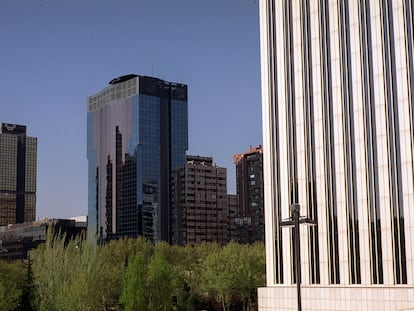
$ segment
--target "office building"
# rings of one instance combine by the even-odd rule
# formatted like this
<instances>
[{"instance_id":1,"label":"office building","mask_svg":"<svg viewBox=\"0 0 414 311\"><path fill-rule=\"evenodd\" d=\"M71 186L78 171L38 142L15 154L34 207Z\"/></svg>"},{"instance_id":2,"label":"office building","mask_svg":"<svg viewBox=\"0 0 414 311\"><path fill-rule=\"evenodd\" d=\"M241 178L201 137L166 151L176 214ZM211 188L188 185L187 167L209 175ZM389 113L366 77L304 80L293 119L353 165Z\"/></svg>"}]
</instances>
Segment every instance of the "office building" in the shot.
<instances>
[{"instance_id":1,"label":"office building","mask_svg":"<svg viewBox=\"0 0 414 311\"><path fill-rule=\"evenodd\" d=\"M126 75L111 80L108 86L98 93L88 98L87 131L87 153L89 168L88 230L90 234L106 239L124 236L143 236L153 241L171 241L171 188L172 170L185 165L188 142L187 86L150 77L134 75Z\"/></svg>"},{"instance_id":2,"label":"office building","mask_svg":"<svg viewBox=\"0 0 414 311\"><path fill-rule=\"evenodd\" d=\"M262 80L266 249L267 253L267 286L259 289L259 310L296 310L296 282L302 282L302 310L406 310L414 308L414 159L414 106L413 1L393 0L386 1L260 0L260 19ZM300 253L294 252L292 229L282 227L280 222L290 217L290 206L295 203L300 205L300 215L316 221L317 227L300 226ZM300 254L302 279L296 280L296 258Z\"/></svg>"},{"instance_id":3,"label":"office building","mask_svg":"<svg viewBox=\"0 0 414 311\"><path fill-rule=\"evenodd\" d=\"M0 225L16 224L35 220L36 210L36 191L37 157L37 138L26 136L26 126L13 124L2 123L0 131Z\"/></svg>"},{"instance_id":4,"label":"office building","mask_svg":"<svg viewBox=\"0 0 414 311\"><path fill-rule=\"evenodd\" d=\"M263 150L261 144L257 147L250 147L247 152L240 153L233 156L234 163L236 167L236 182L238 206L237 213L235 220L235 225L238 232L239 243L252 243L259 241L264 242L264 212L263 176Z\"/></svg>"},{"instance_id":5,"label":"office building","mask_svg":"<svg viewBox=\"0 0 414 311\"><path fill-rule=\"evenodd\" d=\"M215 242L221 244L226 244L229 240L229 203L227 193L227 187L226 168L219 167L213 163L212 157L192 156L188 155L185 169L176 169L173 180L174 197L173 218L173 243L181 245L194 245L203 242Z\"/></svg>"}]
</instances>

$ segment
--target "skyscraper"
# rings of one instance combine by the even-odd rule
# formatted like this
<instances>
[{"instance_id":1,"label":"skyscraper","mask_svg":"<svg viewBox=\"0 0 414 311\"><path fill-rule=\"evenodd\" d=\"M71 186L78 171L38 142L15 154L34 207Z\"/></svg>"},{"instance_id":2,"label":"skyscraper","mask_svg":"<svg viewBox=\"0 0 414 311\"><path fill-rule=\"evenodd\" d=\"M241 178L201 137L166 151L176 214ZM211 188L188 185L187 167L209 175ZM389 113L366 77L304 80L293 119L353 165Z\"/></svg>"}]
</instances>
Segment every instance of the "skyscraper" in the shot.
<instances>
[{"instance_id":1,"label":"skyscraper","mask_svg":"<svg viewBox=\"0 0 414 311\"><path fill-rule=\"evenodd\" d=\"M0 225L16 224L35 220L36 210L36 191L37 157L37 138L26 136L26 126L2 123L0 131Z\"/></svg>"},{"instance_id":2,"label":"skyscraper","mask_svg":"<svg viewBox=\"0 0 414 311\"><path fill-rule=\"evenodd\" d=\"M257 147L250 146L248 151L234 155L233 158L236 168L236 182L238 203L237 216L235 219L235 226L238 233L238 241L241 243L252 243L258 241L264 242L264 212L263 207L264 203L263 184L263 150L261 144Z\"/></svg>"},{"instance_id":3,"label":"skyscraper","mask_svg":"<svg viewBox=\"0 0 414 311\"><path fill-rule=\"evenodd\" d=\"M260 10L265 190L265 209L267 265L267 287L259 289L259 310L296 310L294 282L302 282L303 310L396 310L414 308L414 213L414 104L413 1L395 0L312 1L308 0L260 0ZM290 205L300 203L300 214L316 221L317 227L300 226L300 253L294 251L294 238L291 229L281 227L281 221L290 217ZM302 280L295 280L296 257L300 254Z\"/></svg>"},{"instance_id":4,"label":"skyscraper","mask_svg":"<svg viewBox=\"0 0 414 311\"><path fill-rule=\"evenodd\" d=\"M188 155L185 168L176 170L174 174L174 200L173 217L174 221L173 240L173 244L186 245L194 245L203 242L215 242L221 244L229 243L229 202L227 194L227 187L226 168L220 167L214 164L212 157L192 156Z\"/></svg>"},{"instance_id":5,"label":"skyscraper","mask_svg":"<svg viewBox=\"0 0 414 311\"><path fill-rule=\"evenodd\" d=\"M111 80L108 87L88 98L87 135L89 173L88 226L89 234L96 234L104 239L116 236L136 236L141 235L153 241L170 241L171 231L170 215L172 170L178 167L184 167L188 140L187 86L150 77L134 75L126 75Z\"/></svg>"}]
</instances>

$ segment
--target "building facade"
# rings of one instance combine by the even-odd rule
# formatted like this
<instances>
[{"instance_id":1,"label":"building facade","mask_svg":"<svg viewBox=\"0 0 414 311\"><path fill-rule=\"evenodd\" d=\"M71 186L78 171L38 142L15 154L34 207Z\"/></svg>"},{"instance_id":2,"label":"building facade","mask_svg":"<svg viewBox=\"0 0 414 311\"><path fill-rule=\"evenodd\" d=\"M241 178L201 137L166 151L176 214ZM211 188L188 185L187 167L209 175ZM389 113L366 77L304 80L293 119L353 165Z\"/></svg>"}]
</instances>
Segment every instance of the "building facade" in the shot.
<instances>
[{"instance_id":1,"label":"building facade","mask_svg":"<svg viewBox=\"0 0 414 311\"><path fill-rule=\"evenodd\" d=\"M226 168L220 167L214 164L212 157L192 156L188 155L185 169L176 169L173 180L174 197L173 216L173 243L181 245L194 245L203 242L215 242L221 244L229 243L229 203L227 193L227 187Z\"/></svg>"},{"instance_id":2,"label":"building facade","mask_svg":"<svg viewBox=\"0 0 414 311\"><path fill-rule=\"evenodd\" d=\"M150 77L134 75L127 75L113 79L104 90L88 98L87 131L87 153L89 168L88 233L103 238L126 236L143 236L153 241L171 241L171 186L172 170L178 167L184 167L188 140L187 86Z\"/></svg>"},{"instance_id":3,"label":"building facade","mask_svg":"<svg viewBox=\"0 0 414 311\"><path fill-rule=\"evenodd\" d=\"M253 243L257 241L264 241L264 201L263 178L263 149L260 144L258 147L250 147L247 152L240 153L233 156L234 163L236 167L236 183L238 203L237 216L235 219L235 225L240 243Z\"/></svg>"},{"instance_id":4,"label":"building facade","mask_svg":"<svg viewBox=\"0 0 414 311\"><path fill-rule=\"evenodd\" d=\"M74 238L78 235L84 235L86 231L86 222L83 221L79 222L73 219L45 219L38 221L31 221L19 224L15 224L4 226L0 226L0 260L6 260L10 261L17 260L28 259L31 251L36 249L41 244L47 240L47 233L50 228L55 233L61 232L60 233L64 234L67 241Z\"/></svg>"},{"instance_id":5,"label":"building facade","mask_svg":"<svg viewBox=\"0 0 414 311\"><path fill-rule=\"evenodd\" d=\"M317 221L317 227L300 226L302 302L303 310L398 310L414 308L414 175L414 107L413 0L336 1L284 0L260 0L260 41L261 46L264 153L266 248L267 254L267 287L259 289L259 310L296 310L295 254L291 229L280 227L280 220L290 218L289 206L294 203L300 203L301 215Z\"/></svg>"},{"instance_id":6,"label":"building facade","mask_svg":"<svg viewBox=\"0 0 414 311\"><path fill-rule=\"evenodd\" d=\"M26 136L26 126L13 124L2 123L0 131L0 225L16 224L35 220L36 210L36 187L37 165L37 138Z\"/></svg>"},{"instance_id":7,"label":"building facade","mask_svg":"<svg viewBox=\"0 0 414 311\"><path fill-rule=\"evenodd\" d=\"M229 237L230 241L233 241L238 242L239 240L239 233L236 226L237 218L238 204L237 195L235 194L227 194L228 203L229 231Z\"/></svg>"}]
</instances>

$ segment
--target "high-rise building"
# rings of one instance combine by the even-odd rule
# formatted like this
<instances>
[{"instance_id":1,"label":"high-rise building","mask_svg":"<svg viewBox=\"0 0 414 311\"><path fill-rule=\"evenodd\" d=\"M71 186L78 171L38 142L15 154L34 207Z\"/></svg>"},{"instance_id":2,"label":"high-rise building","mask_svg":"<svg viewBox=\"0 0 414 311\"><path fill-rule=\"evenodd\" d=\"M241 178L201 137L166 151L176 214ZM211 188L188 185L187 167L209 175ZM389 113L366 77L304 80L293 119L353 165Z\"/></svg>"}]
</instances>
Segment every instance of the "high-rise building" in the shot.
<instances>
[{"instance_id":1,"label":"high-rise building","mask_svg":"<svg viewBox=\"0 0 414 311\"><path fill-rule=\"evenodd\" d=\"M203 242L216 242L223 245L229 241L229 203L227 195L227 187L226 168L219 167L213 163L212 157L192 156L188 155L185 169L177 169L174 174L173 183L174 194L173 217L173 243L181 245L194 245Z\"/></svg>"},{"instance_id":2,"label":"high-rise building","mask_svg":"<svg viewBox=\"0 0 414 311\"><path fill-rule=\"evenodd\" d=\"M2 123L0 131L0 225L4 225L22 223L35 220L36 210L36 191L37 157L37 138L26 136L26 126L13 124Z\"/></svg>"},{"instance_id":3,"label":"high-rise building","mask_svg":"<svg viewBox=\"0 0 414 311\"><path fill-rule=\"evenodd\" d=\"M108 87L88 98L87 131L87 154L89 166L88 232L103 238L122 236L143 236L153 241L170 241L171 233L171 187L172 169L185 166L188 138L187 86L150 77L134 75L126 75L111 80Z\"/></svg>"},{"instance_id":4,"label":"high-rise building","mask_svg":"<svg viewBox=\"0 0 414 311\"><path fill-rule=\"evenodd\" d=\"M229 228L229 237L230 241L240 242L239 241L239 235L237 231L236 223L238 207L237 200L237 195L233 194L227 194L228 204L228 208Z\"/></svg>"},{"instance_id":5,"label":"high-rise building","mask_svg":"<svg viewBox=\"0 0 414 311\"><path fill-rule=\"evenodd\" d=\"M238 242L243 243L252 243L260 241L264 242L264 213L263 174L263 150L261 144L257 147L250 146L249 151L234 155L233 158L236 168L236 182L238 206L237 213L237 217L234 219L236 231L238 232Z\"/></svg>"},{"instance_id":6,"label":"high-rise building","mask_svg":"<svg viewBox=\"0 0 414 311\"><path fill-rule=\"evenodd\" d=\"M413 1L395 0L312 1L308 0L260 0L260 11L262 79L266 249L267 253L267 287L259 289L259 310L296 310L296 282L302 282L302 310L397 310L414 308L414 171L414 106ZM300 214L316 221L317 227L300 226L300 252L295 252L293 230L281 226L281 220L289 219L291 204L300 204ZM300 269L302 279L296 280L296 268ZM297 267L294 262L300 253L301 265Z\"/></svg>"}]
</instances>

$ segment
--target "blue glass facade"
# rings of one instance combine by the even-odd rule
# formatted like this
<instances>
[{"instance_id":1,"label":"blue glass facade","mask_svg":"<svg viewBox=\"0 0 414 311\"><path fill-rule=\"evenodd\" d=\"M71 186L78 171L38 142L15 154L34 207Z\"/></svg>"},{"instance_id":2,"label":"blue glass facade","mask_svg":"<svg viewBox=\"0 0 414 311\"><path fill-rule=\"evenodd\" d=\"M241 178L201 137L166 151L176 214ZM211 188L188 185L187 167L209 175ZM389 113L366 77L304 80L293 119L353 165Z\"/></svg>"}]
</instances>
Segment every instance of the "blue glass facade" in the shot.
<instances>
[{"instance_id":1,"label":"blue glass facade","mask_svg":"<svg viewBox=\"0 0 414 311\"><path fill-rule=\"evenodd\" d=\"M90 234L105 238L142 235L153 241L170 241L171 231L170 216L171 212L171 171L177 167L184 167L186 152L188 148L188 129L187 86L149 77L130 75L111 80L111 85L100 92L88 98L87 135L89 172L88 229Z\"/></svg>"}]
</instances>

